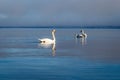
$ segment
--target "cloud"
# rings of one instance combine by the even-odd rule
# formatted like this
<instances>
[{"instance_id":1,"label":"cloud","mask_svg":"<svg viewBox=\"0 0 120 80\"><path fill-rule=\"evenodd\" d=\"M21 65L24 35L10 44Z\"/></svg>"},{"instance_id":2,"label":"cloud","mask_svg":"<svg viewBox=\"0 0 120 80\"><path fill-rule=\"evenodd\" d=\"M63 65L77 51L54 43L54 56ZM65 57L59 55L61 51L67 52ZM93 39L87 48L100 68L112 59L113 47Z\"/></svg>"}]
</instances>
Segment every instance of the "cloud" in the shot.
<instances>
[{"instance_id":1,"label":"cloud","mask_svg":"<svg viewBox=\"0 0 120 80\"><path fill-rule=\"evenodd\" d=\"M8 17L7 15L1 14L0 15L0 19L4 19Z\"/></svg>"},{"instance_id":2,"label":"cloud","mask_svg":"<svg viewBox=\"0 0 120 80\"><path fill-rule=\"evenodd\" d=\"M21 25L30 25L45 26L56 25L60 26L69 25L94 25L92 26L99 25L109 25L116 26L120 25L120 9L119 11L120 5L119 6L120 0L0 0L0 13L4 13L2 14L0 14L0 18L6 18L6 20L2 21L0 19L0 25L16 25L14 26Z\"/></svg>"}]
</instances>

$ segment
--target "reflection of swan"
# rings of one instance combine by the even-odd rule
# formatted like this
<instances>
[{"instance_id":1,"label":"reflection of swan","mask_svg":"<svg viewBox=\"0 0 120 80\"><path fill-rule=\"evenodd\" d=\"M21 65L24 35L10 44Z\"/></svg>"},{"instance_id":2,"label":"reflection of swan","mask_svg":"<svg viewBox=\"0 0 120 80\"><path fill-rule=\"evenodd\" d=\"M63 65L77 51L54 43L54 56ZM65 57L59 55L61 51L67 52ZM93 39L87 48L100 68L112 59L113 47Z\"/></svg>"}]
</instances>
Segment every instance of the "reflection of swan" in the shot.
<instances>
[{"instance_id":1,"label":"reflection of swan","mask_svg":"<svg viewBox=\"0 0 120 80\"><path fill-rule=\"evenodd\" d=\"M87 43L86 38L81 38L81 43L82 45L86 45Z\"/></svg>"},{"instance_id":2,"label":"reflection of swan","mask_svg":"<svg viewBox=\"0 0 120 80\"><path fill-rule=\"evenodd\" d=\"M75 40L76 44L81 43L81 45L86 45L87 43L87 38L76 38L76 42Z\"/></svg>"},{"instance_id":3,"label":"reflection of swan","mask_svg":"<svg viewBox=\"0 0 120 80\"><path fill-rule=\"evenodd\" d=\"M55 44L56 39L55 38L55 30L52 30L52 38L54 39L45 38L41 39L37 39L41 42L39 43L48 44Z\"/></svg>"},{"instance_id":4,"label":"reflection of swan","mask_svg":"<svg viewBox=\"0 0 120 80\"><path fill-rule=\"evenodd\" d=\"M52 44L51 44L39 43L39 47L40 46L44 48L50 48Z\"/></svg>"},{"instance_id":5,"label":"reflection of swan","mask_svg":"<svg viewBox=\"0 0 120 80\"><path fill-rule=\"evenodd\" d=\"M55 44L52 44L52 55L55 56L57 54L55 52L56 48Z\"/></svg>"},{"instance_id":6,"label":"reflection of swan","mask_svg":"<svg viewBox=\"0 0 120 80\"><path fill-rule=\"evenodd\" d=\"M54 44L52 44L40 43L39 42L39 46L45 48L52 48L52 55L55 56L56 45L55 47L56 44L52 43Z\"/></svg>"},{"instance_id":7,"label":"reflection of swan","mask_svg":"<svg viewBox=\"0 0 120 80\"><path fill-rule=\"evenodd\" d=\"M87 38L87 34L82 30L81 31L80 30L81 34L76 34L76 38Z\"/></svg>"}]
</instances>

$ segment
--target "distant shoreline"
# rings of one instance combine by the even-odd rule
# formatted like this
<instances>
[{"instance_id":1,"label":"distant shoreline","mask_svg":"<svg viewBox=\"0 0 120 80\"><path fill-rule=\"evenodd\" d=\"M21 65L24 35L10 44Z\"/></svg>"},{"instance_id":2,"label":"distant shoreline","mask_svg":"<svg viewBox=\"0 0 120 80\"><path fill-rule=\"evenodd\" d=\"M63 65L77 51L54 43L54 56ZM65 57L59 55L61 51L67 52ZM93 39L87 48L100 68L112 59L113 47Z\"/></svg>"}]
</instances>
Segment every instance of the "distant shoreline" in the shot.
<instances>
[{"instance_id":1,"label":"distant shoreline","mask_svg":"<svg viewBox=\"0 0 120 80\"><path fill-rule=\"evenodd\" d=\"M67 28L72 29L120 29L120 26L95 26L97 27L93 26L86 26L80 27L82 26L0 26L0 28L42 28L46 29L50 28L51 30L51 28L62 29L69 29Z\"/></svg>"}]
</instances>

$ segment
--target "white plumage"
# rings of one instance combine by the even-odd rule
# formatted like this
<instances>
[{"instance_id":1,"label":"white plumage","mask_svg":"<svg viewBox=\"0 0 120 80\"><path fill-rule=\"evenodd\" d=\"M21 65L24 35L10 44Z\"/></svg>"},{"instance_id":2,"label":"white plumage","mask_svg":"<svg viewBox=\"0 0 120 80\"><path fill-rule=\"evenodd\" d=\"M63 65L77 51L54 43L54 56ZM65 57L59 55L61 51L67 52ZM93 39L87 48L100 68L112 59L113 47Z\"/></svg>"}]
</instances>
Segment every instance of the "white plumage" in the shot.
<instances>
[{"instance_id":1,"label":"white plumage","mask_svg":"<svg viewBox=\"0 0 120 80\"><path fill-rule=\"evenodd\" d=\"M39 40L41 44L55 44L56 38L55 39L55 34L56 30L52 30L52 39L47 38L39 39L37 40Z\"/></svg>"}]
</instances>

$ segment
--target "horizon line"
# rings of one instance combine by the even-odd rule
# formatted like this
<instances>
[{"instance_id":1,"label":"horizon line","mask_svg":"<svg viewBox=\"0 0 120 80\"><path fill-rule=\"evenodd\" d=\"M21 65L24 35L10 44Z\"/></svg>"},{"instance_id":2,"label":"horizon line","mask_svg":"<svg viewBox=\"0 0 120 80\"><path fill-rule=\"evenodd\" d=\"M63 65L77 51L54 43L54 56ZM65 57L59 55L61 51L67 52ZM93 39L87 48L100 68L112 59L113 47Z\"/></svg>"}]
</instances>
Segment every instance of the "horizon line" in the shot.
<instances>
[{"instance_id":1,"label":"horizon line","mask_svg":"<svg viewBox=\"0 0 120 80\"><path fill-rule=\"evenodd\" d=\"M95 29L93 28L103 29L101 28L108 29L108 28L111 29L109 28L114 29L120 29L120 26L0 26L0 28L91 28Z\"/></svg>"}]
</instances>

